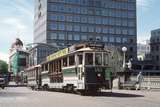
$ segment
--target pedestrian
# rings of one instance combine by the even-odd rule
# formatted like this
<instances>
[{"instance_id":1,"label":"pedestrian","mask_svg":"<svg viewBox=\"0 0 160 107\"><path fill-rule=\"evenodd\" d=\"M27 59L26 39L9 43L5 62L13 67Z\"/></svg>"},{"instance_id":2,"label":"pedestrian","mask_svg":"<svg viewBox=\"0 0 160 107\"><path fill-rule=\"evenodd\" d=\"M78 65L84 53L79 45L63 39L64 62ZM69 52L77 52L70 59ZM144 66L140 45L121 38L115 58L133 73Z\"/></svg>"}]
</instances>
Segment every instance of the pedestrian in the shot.
<instances>
[{"instance_id":1,"label":"pedestrian","mask_svg":"<svg viewBox=\"0 0 160 107\"><path fill-rule=\"evenodd\" d=\"M143 77L142 72L139 72L138 76L137 74L137 85L136 90L140 90L141 89L141 85L143 80Z\"/></svg>"}]
</instances>

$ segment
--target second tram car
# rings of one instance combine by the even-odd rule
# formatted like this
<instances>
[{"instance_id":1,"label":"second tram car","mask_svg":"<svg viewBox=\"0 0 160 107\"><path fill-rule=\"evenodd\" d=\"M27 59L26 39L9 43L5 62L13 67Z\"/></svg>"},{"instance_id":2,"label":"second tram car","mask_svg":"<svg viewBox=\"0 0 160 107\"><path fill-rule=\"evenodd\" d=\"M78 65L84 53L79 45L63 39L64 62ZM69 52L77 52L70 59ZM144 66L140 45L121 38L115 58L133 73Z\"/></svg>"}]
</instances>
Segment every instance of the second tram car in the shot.
<instances>
[{"instance_id":1,"label":"second tram car","mask_svg":"<svg viewBox=\"0 0 160 107\"><path fill-rule=\"evenodd\" d=\"M25 69L25 73L27 81L27 86L32 88L33 89L37 89L41 87L41 76L40 78L41 74L41 65L35 65L37 66L33 66L29 68Z\"/></svg>"}]
</instances>

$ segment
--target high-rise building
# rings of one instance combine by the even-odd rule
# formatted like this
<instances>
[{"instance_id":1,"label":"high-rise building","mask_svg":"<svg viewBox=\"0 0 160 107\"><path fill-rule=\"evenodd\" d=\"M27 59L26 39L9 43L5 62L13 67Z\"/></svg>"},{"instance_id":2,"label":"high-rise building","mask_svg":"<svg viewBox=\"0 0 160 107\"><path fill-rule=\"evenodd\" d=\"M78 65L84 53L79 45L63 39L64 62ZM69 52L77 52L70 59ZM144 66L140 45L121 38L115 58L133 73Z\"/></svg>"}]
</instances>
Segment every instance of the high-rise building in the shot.
<instances>
[{"instance_id":1,"label":"high-rise building","mask_svg":"<svg viewBox=\"0 0 160 107\"><path fill-rule=\"evenodd\" d=\"M136 0L36 0L35 11L35 19L34 26L35 24L34 35L34 42L40 42L50 44L56 46L64 47L73 44L80 42L96 42L103 43L107 45L112 45L117 46L120 50L125 45L128 49L127 54L127 58L137 58L137 40L136 7Z\"/></svg>"},{"instance_id":2,"label":"high-rise building","mask_svg":"<svg viewBox=\"0 0 160 107\"><path fill-rule=\"evenodd\" d=\"M160 29L155 29L157 30L152 30L151 33L150 43L151 51L152 60L158 64L159 66L160 64Z\"/></svg>"}]
</instances>

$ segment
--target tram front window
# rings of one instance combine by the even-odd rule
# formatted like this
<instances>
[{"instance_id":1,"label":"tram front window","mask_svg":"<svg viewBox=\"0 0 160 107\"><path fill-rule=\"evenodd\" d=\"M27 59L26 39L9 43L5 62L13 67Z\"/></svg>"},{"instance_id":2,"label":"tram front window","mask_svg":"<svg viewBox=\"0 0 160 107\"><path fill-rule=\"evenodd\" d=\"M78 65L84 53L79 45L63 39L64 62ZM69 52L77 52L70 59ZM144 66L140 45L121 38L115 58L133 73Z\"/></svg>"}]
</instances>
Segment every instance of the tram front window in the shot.
<instances>
[{"instance_id":1,"label":"tram front window","mask_svg":"<svg viewBox=\"0 0 160 107\"><path fill-rule=\"evenodd\" d=\"M108 65L109 63L109 55L106 53L104 53L104 65Z\"/></svg>"},{"instance_id":2,"label":"tram front window","mask_svg":"<svg viewBox=\"0 0 160 107\"><path fill-rule=\"evenodd\" d=\"M82 55L78 55L78 64L82 64L82 62L83 56Z\"/></svg>"},{"instance_id":3,"label":"tram front window","mask_svg":"<svg viewBox=\"0 0 160 107\"><path fill-rule=\"evenodd\" d=\"M85 56L85 64L88 65L93 65L93 53L86 53Z\"/></svg>"},{"instance_id":4,"label":"tram front window","mask_svg":"<svg viewBox=\"0 0 160 107\"><path fill-rule=\"evenodd\" d=\"M96 53L95 56L95 64L98 65L102 65L102 53Z\"/></svg>"}]
</instances>

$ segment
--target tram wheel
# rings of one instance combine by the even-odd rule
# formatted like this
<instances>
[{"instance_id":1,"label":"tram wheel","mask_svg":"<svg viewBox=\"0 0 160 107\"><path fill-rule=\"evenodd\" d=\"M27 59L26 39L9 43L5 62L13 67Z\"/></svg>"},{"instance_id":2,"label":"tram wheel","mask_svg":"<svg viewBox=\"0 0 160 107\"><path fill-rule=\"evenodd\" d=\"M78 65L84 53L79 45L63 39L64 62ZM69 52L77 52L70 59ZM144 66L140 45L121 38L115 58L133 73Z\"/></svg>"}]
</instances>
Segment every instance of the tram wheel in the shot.
<instances>
[{"instance_id":1,"label":"tram wheel","mask_svg":"<svg viewBox=\"0 0 160 107\"><path fill-rule=\"evenodd\" d=\"M48 85L47 84L43 86L43 90L46 91L49 89Z\"/></svg>"}]
</instances>

